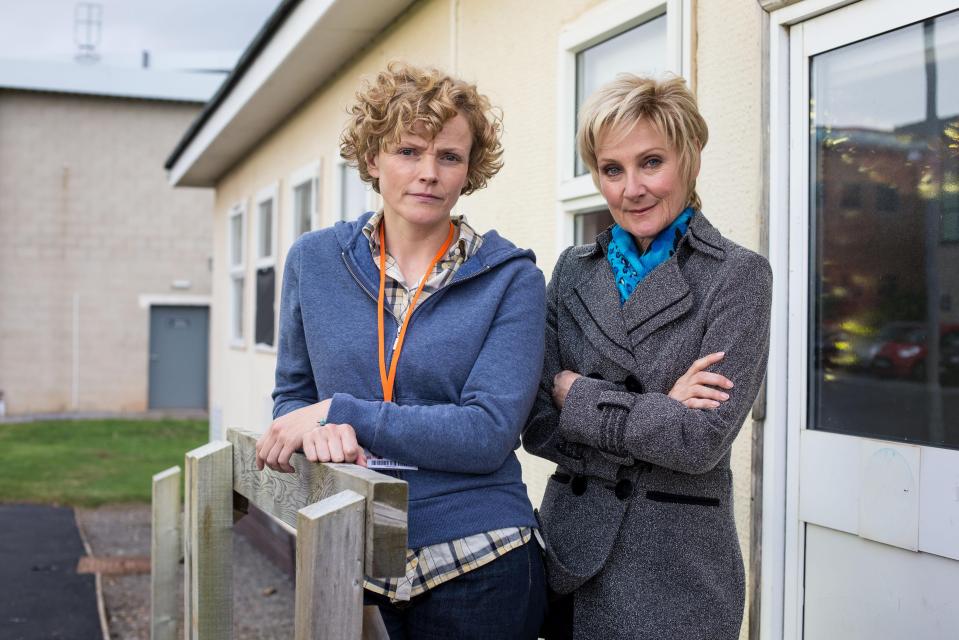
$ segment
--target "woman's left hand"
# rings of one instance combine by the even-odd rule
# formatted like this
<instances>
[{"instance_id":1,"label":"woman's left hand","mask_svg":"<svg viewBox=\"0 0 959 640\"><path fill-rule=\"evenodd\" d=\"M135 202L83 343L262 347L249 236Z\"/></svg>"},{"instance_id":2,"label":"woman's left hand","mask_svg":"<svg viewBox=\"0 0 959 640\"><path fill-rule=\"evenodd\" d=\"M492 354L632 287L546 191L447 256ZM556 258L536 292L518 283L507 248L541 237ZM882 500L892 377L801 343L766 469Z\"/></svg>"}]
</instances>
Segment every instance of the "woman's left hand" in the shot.
<instances>
[{"instance_id":1,"label":"woman's left hand","mask_svg":"<svg viewBox=\"0 0 959 640\"><path fill-rule=\"evenodd\" d=\"M561 410L564 404L571 387L576 380L582 376L574 371L564 370L554 376L554 380L552 392L553 403Z\"/></svg>"},{"instance_id":2,"label":"woman's left hand","mask_svg":"<svg viewBox=\"0 0 959 640\"><path fill-rule=\"evenodd\" d=\"M716 373L706 371L707 368L721 361L725 356L725 352L716 352L700 358L695 361L683 376L678 379L668 394L673 399L683 403L686 407L696 409L716 409L731 396L721 389L732 389L735 384L726 377Z\"/></svg>"},{"instance_id":3,"label":"woman's left hand","mask_svg":"<svg viewBox=\"0 0 959 640\"><path fill-rule=\"evenodd\" d=\"M303 438L304 455L312 462L354 463L366 467L366 457L363 449L358 443L355 432L352 426L348 424L334 424L328 423L322 426L317 426L305 434Z\"/></svg>"}]
</instances>

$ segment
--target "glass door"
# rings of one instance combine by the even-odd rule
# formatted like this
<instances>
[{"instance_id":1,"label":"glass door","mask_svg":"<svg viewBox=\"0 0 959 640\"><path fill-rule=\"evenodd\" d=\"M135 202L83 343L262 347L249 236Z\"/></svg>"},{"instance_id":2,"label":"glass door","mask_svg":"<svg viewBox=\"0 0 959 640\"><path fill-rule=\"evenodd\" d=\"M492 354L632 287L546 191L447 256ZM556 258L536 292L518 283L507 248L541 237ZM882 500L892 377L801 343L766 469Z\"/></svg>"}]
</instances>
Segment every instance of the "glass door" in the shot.
<instances>
[{"instance_id":1,"label":"glass door","mask_svg":"<svg viewBox=\"0 0 959 640\"><path fill-rule=\"evenodd\" d=\"M791 228L800 238L792 241L790 303L801 323L790 323L792 356L801 358L803 374L790 383L790 390L805 399L789 427L800 429L799 496L802 566L801 624L804 638L948 638L959 628L959 404L959 70L959 11L943 2L910 3L866 0L797 25L790 30L791 84Z\"/></svg>"}]
</instances>

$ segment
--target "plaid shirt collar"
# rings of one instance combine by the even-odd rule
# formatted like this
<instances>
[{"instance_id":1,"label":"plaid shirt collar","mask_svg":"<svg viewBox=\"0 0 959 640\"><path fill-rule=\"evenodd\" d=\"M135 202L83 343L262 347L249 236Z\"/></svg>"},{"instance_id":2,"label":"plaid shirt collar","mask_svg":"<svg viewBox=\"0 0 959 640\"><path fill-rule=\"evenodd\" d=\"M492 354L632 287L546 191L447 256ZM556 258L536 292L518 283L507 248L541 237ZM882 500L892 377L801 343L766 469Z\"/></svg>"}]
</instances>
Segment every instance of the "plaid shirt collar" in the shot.
<instances>
[{"instance_id":1,"label":"plaid shirt collar","mask_svg":"<svg viewBox=\"0 0 959 640\"><path fill-rule=\"evenodd\" d=\"M483 242L483 236L475 231L462 216L452 216L451 221L459 232L458 239L450 245L446 255L437 264L432 273L428 275L426 283L420 296L420 303L450 282L461 265L478 252ZM411 283L406 280L394 258L387 253L386 260L386 290L385 295L388 306L395 317L401 321L407 312L418 282ZM361 231L367 238L374 263L378 265L380 257L379 226L385 213L381 209L370 218Z\"/></svg>"}]
</instances>

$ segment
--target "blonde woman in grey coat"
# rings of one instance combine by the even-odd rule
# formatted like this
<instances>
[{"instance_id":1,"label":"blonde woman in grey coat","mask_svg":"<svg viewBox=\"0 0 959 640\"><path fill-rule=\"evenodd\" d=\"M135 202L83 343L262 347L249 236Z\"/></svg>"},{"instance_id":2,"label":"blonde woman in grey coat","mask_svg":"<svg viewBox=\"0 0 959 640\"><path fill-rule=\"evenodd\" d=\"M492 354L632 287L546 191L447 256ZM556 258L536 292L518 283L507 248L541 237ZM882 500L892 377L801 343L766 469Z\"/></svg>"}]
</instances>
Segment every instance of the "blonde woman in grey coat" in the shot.
<instances>
[{"instance_id":1,"label":"blonde woman in grey coat","mask_svg":"<svg viewBox=\"0 0 959 640\"><path fill-rule=\"evenodd\" d=\"M692 95L681 78L658 81L624 74L591 97L580 113L578 148L616 223L598 236L594 244L566 249L557 261L547 292L546 356L541 390L523 438L526 449L559 464L548 482L540 513L547 550L547 575L553 592L564 598L553 605L549 638L730 640L739 636L744 598L744 570L734 520L729 451L762 383L767 357L772 272L764 258L724 238L706 218L694 186L708 130Z\"/></svg>"}]
</instances>

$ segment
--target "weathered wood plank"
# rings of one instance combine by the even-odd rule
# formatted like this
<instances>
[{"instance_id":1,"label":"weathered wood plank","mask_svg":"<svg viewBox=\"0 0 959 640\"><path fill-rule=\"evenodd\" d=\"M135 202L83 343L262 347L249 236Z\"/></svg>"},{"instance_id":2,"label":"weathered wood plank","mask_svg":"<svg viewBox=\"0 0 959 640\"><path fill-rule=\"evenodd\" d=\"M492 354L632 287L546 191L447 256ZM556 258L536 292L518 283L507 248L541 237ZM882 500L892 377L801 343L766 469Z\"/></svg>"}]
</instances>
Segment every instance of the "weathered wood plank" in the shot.
<instances>
[{"instance_id":1,"label":"weathered wood plank","mask_svg":"<svg viewBox=\"0 0 959 640\"><path fill-rule=\"evenodd\" d=\"M192 620L194 616L192 604L192 596L190 586L192 581L193 551L192 542L188 532L193 529L191 514L191 487L194 483L190 465L186 464L187 457L185 454L184 473L184 501L182 515L182 527L181 532L183 564L183 627L184 640L191 640Z\"/></svg>"},{"instance_id":2,"label":"weathered wood plank","mask_svg":"<svg viewBox=\"0 0 959 640\"><path fill-rule=\"evenodd\" d=\"M255 465L255 443L260 434L236 429L227 429L227 437L234 447L234 490L259 508L291 526L296 526L298 510L345 490L352 490L364 496L367 502L365 535L366 539L364 565L367 575L382 577L402 576L405 572L407 534L406 521L408 489L406 483L395 478L352 464L310 463L303 454L294 454L290 461L297 473L288 474L266 469L258 471Z\"/></svg>"},{"instance_id":3,"label":"weathered wood plank","mask_svg":"<svg viewBox=\"0 0 959 640\"><path fill-rule=\"evenodd\" d=\"M219 441L210 443L187 453L185 457L186 479L185 527L184 532L185 580L185 637L189 640L213 640L233 637L232 549L233 502L232 498L233 472L233 446L227 442Z\"/></svg>"},{"instance_id":4,"label":"weathered wood plank","mask_svg":"<svg viewBox=\"0 0 959 640\"><path fill-rule=\"evenodd\" d=\"M151 536L150 573L151 605L150 630L151 640L174 640L176 633L178 607L176 600L176 576L180 550L180 521L181 517L180 492L181 468L176 466L152 476L152 513Z\"/></svg>"},{"instance_id":5,"label":"weathered wood plank","mask_svg":"<svg viewBox=\"0 0 959 640\"><path fill-rule=\"evenodd\" d=\"M363 606L363 625L362 640L389 640L389 636L378 607L374 605Z\"/></svg>"},{"instance_id":6,"label":"weathered wood plank","mask_svg":"<svg viewBox=\"0 0 959 640\"><path fill-rule=\"evenodd\" d=\"M355 640L361 637L363 625L363 590L364 538L366 498L357 492L346 490L298 511L297 534L294 636L296 640Z\"/></svg>"}]
</instances>

